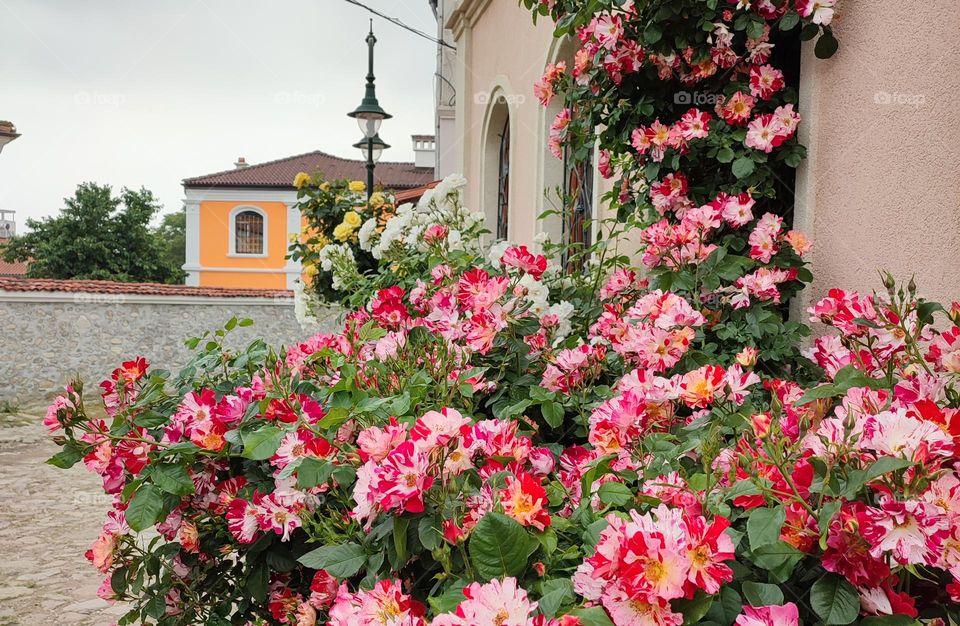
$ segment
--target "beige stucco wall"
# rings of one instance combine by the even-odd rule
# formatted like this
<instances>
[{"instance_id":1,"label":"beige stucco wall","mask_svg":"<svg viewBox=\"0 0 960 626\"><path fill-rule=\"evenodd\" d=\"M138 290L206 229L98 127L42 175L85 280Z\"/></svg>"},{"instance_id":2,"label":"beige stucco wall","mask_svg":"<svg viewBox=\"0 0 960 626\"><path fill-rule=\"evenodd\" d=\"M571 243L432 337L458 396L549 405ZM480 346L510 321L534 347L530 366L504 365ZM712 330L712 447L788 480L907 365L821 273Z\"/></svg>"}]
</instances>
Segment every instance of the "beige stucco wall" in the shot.
<instances>
[{"instance_id":1,"label":"beige stucco wall","mask_svg":"<svg viewBox=\"0 0 960 626\"><path fill-rule=\"evenodd\" d=\"M512 0L447 0L446 23L457 46L454 71L457 94L456 116L457 136L463 138L458 165L467 178L466 200L469 207L482 209L487 215L489 230L495 230L496 214L494 187L496 157L488 142L499 131L497 98L501 95L509 113L511 138L509 240L531 245L538 232L545 231L557 242L560 236L559 217L537 220L545 210L561 208L557 188L563 185L562 162L549 153L546 143L550 124L560 108L559 97L547 110L540 105L533 93L533 85L542 75L547 63L566 58L571 65L575 46L553 39L553 21L542 17L535 26L531 13ZM595 172L594 207L600 206L599 197L611 187Z\"/></svg>"},{"instance_id":2,"label":"beige stucco wall","mask_svg":"<svg viewBox=\"0 0 960 626\"><path fill-rule=\"evenodd\" d=\"M901 3L878 0L843 0L833 27L842 46L834 58L824 61L813 57L812 45L805 49L802 67L800 139L809 147L810 158L799 171L796 222L811 235L815 246L811 259L816 280L804 296L807 302L819 298L832 286L862 290L881 289L876 270L885 267L904 279L915 273L924 295L941 301L960 298L960 117L956 113L960 91L960 9L955 0Z\"/></svg>"},{"instance_id":3,"label":"beige stucco wall","mask_svg":"<svg viewBox=\"0 0 960 626\"><path fill-rule=\"evenodd\" d=\"M461 15L455 18L454 31L457 43L458 83L457 96L457 122L463 142L462 170L469 182L466 194L467 206L483 209L488 215L488 227L495 226L495 208L490 201L491 194L484 194L483 176L491 174L483 159L493 99L502 94L509 112L511 133L510 198L512 209L509 224L509 238L515 241L531 242L538 229L536 222L542 189L537 187L539 155L537 147L542 145L541 108L533 93L533 84L542 74L553 38L550 20L542 20L537 26L533 25L530 12L522 8L513 0L482 0L478 2L460 2Z\"/></svg>"}]
</instances>

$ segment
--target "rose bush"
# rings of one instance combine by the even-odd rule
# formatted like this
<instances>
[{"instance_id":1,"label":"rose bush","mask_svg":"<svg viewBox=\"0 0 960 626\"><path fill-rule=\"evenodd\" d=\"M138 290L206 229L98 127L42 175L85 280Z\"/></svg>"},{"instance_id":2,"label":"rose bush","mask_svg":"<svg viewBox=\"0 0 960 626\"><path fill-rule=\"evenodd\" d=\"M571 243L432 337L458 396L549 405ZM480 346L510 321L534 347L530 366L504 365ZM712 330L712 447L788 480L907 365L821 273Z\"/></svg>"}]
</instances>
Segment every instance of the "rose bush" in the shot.
<instances>
[{"instance_id":1,"label":"rose bush","mask_svg":"<svg viewBox=\"0 0 960 626\"><path fill-rule=\"evenodd\" d=\"M201 350L180 377L151 372L142 359L126 363L101 385L106 417L89 415L76 384L52 406L46 421L65 447L51 462L66 467L80 460L99 475L116 502L88 558L107 575L100 595L137 601L125 623L154 618L160 623L506 624L853 623L902 623L916 617L956 618L958 536L956 442L960 427L956 384L960 368L960 304L954 303L941 327L932 324L943 309L893 285L882 297L834 291L809 312L838 331L818 339L810 354L829 373L826 382L806 390L790 381L756 372L757 351L745 348L728 364L699 364L690 356L705 339L706 318L678 295L647 288L634 277L616 273L603 285L604 310L619 312L593 324L586 343L562 337L556 314L533 315L524 278L539 275L546 260L515 248L503 252L500 269L483 263L457 273L440 263L431 280L414 289L388 288L349 317L342 334L317 336L277 354L258 341L242 352L223 350L225 330L191 341ZM671 351L647 348L645 336L672 333ZM160 536L137 534L154 525Z\"/></svg>"},{"instance_id":2,"label":"rose bush","mask_svg":"<svg viewBox=\"0 0 960 626\"><path fill-rule=\"evenodd\" d=\"M452 177L381 226L370 216L351 233L357 241L323 248L335 293L353 307L341 331L278 349L256 342L238 351L225 341L240 319L188 343L197 353L180 374L152 370L142 358L123 363L101 387L103 410L87 410L78 380L52 405L45 421L63 448L50 462L62 468L81 462L100 476L114 503L88 557L105 576L100 596L133 603L121 623L359 625L644 625L945 624L960 619L960 477L956 466L960 428L960 302L947 309L884 276L884 291L868 295L834 290L808 310L811 320L830 329L801 353L806 324L786 319L785 303L811 278L803 260L810 243L788 227L790 202L776 180L802 158L788 78L771 64L775 33L820 33L820 52L831 52L830 2L718 3L712 0L663 3L559 0L535 6L582 42L575 68L554 67L536 88L545 102L559 89L569 103L555 125L554 140L583 153L600 127L601 171L619 178L611 202L622 225L603 223L581 272L566 275L562 246L481 245L482 217L462 206L462 179ZM675 93L692 85L724 98L715 112L679 109ZM642 269L616 251L620 237L640 238ZM378 262L360 271L357 248Z\"/></svg>"}]
</instances>

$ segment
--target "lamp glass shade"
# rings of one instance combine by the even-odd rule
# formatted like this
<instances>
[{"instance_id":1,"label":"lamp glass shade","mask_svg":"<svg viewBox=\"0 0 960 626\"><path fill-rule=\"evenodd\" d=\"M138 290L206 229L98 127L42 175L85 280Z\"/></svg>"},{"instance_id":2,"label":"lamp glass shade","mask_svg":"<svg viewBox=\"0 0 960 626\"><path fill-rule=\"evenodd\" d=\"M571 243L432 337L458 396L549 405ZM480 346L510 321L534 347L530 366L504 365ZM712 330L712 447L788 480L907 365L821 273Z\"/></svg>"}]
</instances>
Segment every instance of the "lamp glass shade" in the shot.
<instances>
[{"instance_id":1,"label":"lamp glass shade","mask_svg":"<svg viewBox=\"0 0 960 626\"><path fill-rule=\"evenodd\" d=\"M368 149L370 149L370 157L374 163L378 162L382 154L382 151L390 147L389 145L384 142L377 134L370 138L365 138L352 145L361 151L363 160L366 161L368 157Z\"/></svg>"},{"instance_id":2,"label":"lamp glass shade","mask_svg":"<svg viewBox=\"0 0 960 626\"><path fill-rule=\"evenodd\" d=\"M358 116L356 119L359 127L365 138L374 137L378 132L382 122L382 118L377 117L373 118L363 117Z\"/></svg>"}]
</instances>

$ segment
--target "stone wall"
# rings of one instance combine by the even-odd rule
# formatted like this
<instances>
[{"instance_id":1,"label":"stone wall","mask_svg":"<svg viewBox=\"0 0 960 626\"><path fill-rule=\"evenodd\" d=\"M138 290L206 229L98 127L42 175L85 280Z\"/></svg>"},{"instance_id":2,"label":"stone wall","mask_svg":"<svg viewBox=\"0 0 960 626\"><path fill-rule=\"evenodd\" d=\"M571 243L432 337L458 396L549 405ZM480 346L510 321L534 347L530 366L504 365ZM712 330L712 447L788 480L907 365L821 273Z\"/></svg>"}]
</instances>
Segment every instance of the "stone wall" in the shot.
<instances>
[{"instance_id":1,"label":"stone wall","mask_svg":"<svg viewBox=\"0 0 960 626\"><path fill-rule=\"evenodd\" d=\"M233 316L253 319L253 326L236 329L229 334L228 345L243 345L258 337L275 346L303 340L308 334L297 322L292 297L263 297L231 298L48 292L17 293L0 290L0 403L26 407L46 401L51 394L60 390L70 377L79 373L90 391L126 358L142 355L156 368L175 370L185 363L189 355L183 339L223 326ZM328 330L336 327L336 315L332 313L319 330Z\"/></svg>"}]
</instances>

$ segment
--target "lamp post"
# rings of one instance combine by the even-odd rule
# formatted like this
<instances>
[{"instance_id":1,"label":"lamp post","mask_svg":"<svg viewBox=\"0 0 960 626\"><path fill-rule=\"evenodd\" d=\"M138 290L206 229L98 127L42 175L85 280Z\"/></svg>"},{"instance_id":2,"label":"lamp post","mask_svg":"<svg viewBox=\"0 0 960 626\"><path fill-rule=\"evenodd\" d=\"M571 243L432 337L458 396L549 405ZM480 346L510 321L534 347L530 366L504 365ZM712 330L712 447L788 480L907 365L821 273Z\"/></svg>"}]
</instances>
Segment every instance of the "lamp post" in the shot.
<instances>
[{"instance_id":1,"label":"lamp post","mask_svg":"<svg viewBox=\"0 0 960 626\"><path fill-rule=\"evenodd\" d=\"M21 135L16 132L16 129L11 122L0 120L0 152L2 152L3 147Z\"/></svg>"},{"instance_id":2,"label":"lamp post","mask_svg":"<svg viewBox=\"0 0 960 626\"><path fill-rule=\"evenodd\" d=\"M375 91L374 58L374 47L377 40L373 33L371 18L370 25L370 31L366 39L368 46L368 72L366 76L365 94L360 105L347 115L356 119L364 137L352 147L360 148L366 162L367 176L367 196L368 202L373 192L374 176L374 170L383 150L391 147L379 138L378 131L383 120L393 117L382 109L378 102Z\"/></svg>"}]
</instances>

